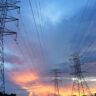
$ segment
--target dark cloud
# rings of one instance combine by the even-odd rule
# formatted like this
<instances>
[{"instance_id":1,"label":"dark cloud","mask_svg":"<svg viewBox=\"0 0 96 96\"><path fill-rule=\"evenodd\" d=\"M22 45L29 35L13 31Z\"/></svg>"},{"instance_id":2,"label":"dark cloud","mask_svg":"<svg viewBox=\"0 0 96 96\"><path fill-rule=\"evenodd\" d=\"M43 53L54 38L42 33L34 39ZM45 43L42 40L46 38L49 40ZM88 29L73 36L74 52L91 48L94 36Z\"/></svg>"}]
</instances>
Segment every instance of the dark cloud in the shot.
<instances>
[{"instance_id":1,"label":"dark cloud","mask_svg":"<svg viewBox=\"0 0 96 96\"><path fill-rule=\"evenodd\" d=\"M90 6L87 5L82 8L79 9L77 13L76 11L76 13L70 20L72 23L74 25L69 28L73 31L70 31L74 34L72 35L73 37L71 39L71 45L73 46L73 50L77 51L75 50L79 51L78 52L82 50L83 49L88 46L88 44L95 40L95 35L96 37L95 30L96 30L95 26L96 22L95 23L96 19L95 16L96 18L96 14L95 12L96 8L95 3L93 4L94 3L90 4L92 3L89 4Z\"/></svg>"},{"instance_id":2,"label":"dark cloud","mask_svg":"<svg viewBox=\"0 0 96 96\"><path fill-rule=\"evenodd\" d=\"M14 65L16 64L19 65L17 64L22 65L24 61L18 56L17 56L13 54L14 55L10 54L5 54L5 61L6 63L10 63Z\"/></svg>"}]
</instances>

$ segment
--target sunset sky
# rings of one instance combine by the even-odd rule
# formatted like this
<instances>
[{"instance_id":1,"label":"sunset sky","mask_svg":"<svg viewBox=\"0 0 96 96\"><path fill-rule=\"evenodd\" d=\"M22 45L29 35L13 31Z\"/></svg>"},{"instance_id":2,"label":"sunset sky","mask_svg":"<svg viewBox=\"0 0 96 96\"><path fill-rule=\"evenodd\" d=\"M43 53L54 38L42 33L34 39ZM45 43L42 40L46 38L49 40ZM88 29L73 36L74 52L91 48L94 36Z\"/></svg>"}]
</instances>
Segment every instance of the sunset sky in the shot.
<instances>
[{"instance_id":1,"label":"sunset sky","mask_svg":"<svg viewBox=\"0 0 96 96\"><path fill-rule=\"evenodd\" d=\"M20 10L21 12L16 15L16 13L13 13L20 19L19 27L16 26L16 22L8 25L7 26L13 30L17 31L18 35L17 37L17 41L14 41L14 36L12 37L6 37L5 40L5 77L6 92L12 92L18 94L22 94L19 96L48 96L48 94L53 94L54 90L54 88L51 76L51 70L55 68L59 68L61 70L62 74L62 84L60 84L60 92L63 96L67 96L71 94L72 84L72 76L70 76L71 69L70 67L73 63L69 60L74 52L79 53L81 62L83 64L82 70L88 71L88 74L86 74L86 79L90 88L92 92L96 92L96 85L95 87L96 81L96 31L96 0L26 0L21 0L20 4L19 4L21 8ZM30 5L30 1L31 1L31 8Z\"/></svg>"}]
</instances>

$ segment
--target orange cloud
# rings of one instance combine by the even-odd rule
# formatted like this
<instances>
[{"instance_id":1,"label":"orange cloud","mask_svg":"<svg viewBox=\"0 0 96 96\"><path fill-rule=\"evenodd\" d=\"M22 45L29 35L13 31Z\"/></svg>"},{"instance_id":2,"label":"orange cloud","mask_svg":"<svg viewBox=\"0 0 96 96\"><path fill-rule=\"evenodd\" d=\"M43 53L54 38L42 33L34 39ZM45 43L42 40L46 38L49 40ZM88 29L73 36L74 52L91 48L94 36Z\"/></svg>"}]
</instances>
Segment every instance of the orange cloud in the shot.
<instances>
[{"instance_id":1,"label":"orange cloud","mask_svg":"<svg viewBox=\"0 0 96 96\"><path fill-rule=\"evenodd\" d=\"M35 93L39 95L41 94L43 96L47 96L49 94L53 94L54 90L54 89L53 85L46 84L39 82L36 81L40 79L39 75L35 72L32 72L28 70L27 71L13 72L11 73L10 77L13 82L18 85L23 89L24 89L28 92L30 93L29 96L30 96L31 93L32 96L32 93ZM62 95L66 93L67 93L68 89L64 88L66 89L62 88L61 87L60 92ZM32 81L37 82L33 85L29 82L34 82Z\"/></svg>"},{"instance_id":2,"label":"orange cloud","mask_svg":"<svg viewBox=\"0 0 96 96\"><path fill-rule=\"evenodd\" d=\"M12 71L10 78L11 76L11 80L15 83L19 85L26 84L33 81L38 80L39 77L38 77L37 73L33 72L27 70L27 71L13 72Z\"/></svg>"},{"instance_id":3,"label":"orange cloud","mask_svg":"<svg viewBox=\"0 0 96 96\"><path fill-rule=\"evenodd\" d=\"M38 74L38 73L27 70L28 71L24 71L20 72L22 71L18 72L12 72L11 76L10 76L12 81L16 84L20 86L21 88L27 90L25 91L29 92L29 96L32 96L33 93L34 95L34 93L40 96L40 95L44 96L48 96L48 94L53 94L54 92L54 86L50 84L46 84L39 82L40 78ZM60 95L65 96L71 95L71 92L72 86L67 86L65 87L66 86L60 88ZM94 87L95 88L91 88L93 94L93 91L95 93L96 88ZM34 84L30 83L32 82L37 82Z\"/></svg>"},{"instance_id":4,"label":"orange cloud","mask_svg":"<svg viewBox=\"0 0 96 96\"><path fill-rule=\"evenodd\" d=\"M34 86L36 87L32 90L30 90L30 92L34 92L38 94L36 95L48 96L49 93L49 95L54 94L54 86L52 85L44 84L40 84L39 82L38 86ZM61 96L66 96L71 95L71 88L72 87L68 86L65 88L66 87L61 87L59 90Z\"/></svg>"},{"instance_id":5,"label":"orange cloud","mask_svg":"<svg viewBox=\"0 0 96 96\"><path fill-rule=\"evenodd\" d=\"M32 93L36 93L36 95L41 96L42 95L43 96L47 96L53 94L54 94L54 87L55 86L46 84L40 83L39 83L35 86L31 86L30 84L30 87L21 87L24 88L29 92L29 96L32 96ZM70 94L71 92L69 87L64 88L63 86L61 89L60 87L60 95L65 96L71 95Z\"/></svg>"}]
</instances>

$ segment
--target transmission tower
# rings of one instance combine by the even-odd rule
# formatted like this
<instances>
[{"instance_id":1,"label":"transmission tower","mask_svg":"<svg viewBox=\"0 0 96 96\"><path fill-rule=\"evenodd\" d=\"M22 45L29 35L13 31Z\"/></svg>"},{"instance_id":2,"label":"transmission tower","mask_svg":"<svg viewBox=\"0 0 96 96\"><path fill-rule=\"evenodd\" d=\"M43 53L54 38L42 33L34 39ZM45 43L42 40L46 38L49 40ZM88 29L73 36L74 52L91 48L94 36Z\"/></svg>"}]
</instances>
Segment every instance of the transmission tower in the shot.
<instances>
[{"instance_id":1,"label":"transmission tower","mask_svg":"<svg viewBox=\"0 0 96 96\"><path fill-rule=\"evenodd\" d=\"M60 75L61 73L59 69L53 69L52 72L53 76L54 88L54 96L60 96L59 88L60 90L59 85L61 81L61 77L60 79L61 76Z\"/></svg>"},{"instance_id":2,"label":"transmission tower","mask_svg":"<svg viewBox=\"0 0 96 96\"><path fill-rule=\"evenodd\" d=\"M9 29L7 27L8 24L13 22L14 21L18 21L17 17L16 19L11 13L10 15L10 12L14 12L15 10L20 8L18 5L19 1L17 0L0 0L0 92L5 93L5 80L4 76L5 78L4 73L4 36L9 35L15 35L18 33L14 31L12 31ZM14 14L16 14L15 12Z\"/></svg>"},{"instance_id":3,"label":"transmission tower","mask_svg":"<svg viewBox=\"0 0 96 96\"><path fill-rule=\"evenodd\" d=\"M75 54L73 57L73 61L74 65L73 66L72 65L73 69L72 75L74 76L73 81L72 91L71 96L77 95L75 96L82 96L80 95L85 96L87 95L88 96L92 96L91 92L87 84L87 82L86 82L84 77L83 74L84 73L81 69L81 65L79 55Z\"/></svg>"}]
</instances>

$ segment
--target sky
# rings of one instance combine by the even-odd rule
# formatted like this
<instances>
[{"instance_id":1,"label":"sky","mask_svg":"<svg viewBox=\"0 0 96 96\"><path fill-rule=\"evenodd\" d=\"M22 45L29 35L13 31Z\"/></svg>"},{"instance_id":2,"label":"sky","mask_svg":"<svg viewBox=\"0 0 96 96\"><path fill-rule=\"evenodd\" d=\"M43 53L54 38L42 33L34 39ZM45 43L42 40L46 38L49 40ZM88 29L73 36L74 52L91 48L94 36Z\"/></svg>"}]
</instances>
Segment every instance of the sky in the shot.
<instances>
[{"instance_id":1,"label":"sky","mask_svg":"<svg viewBox=\"0 0 96 96\"><path fill-rule=\"evenodd\" d=\"M60 86L60 93L64 96L68 95L67 96L71 94L72 84L73 80L71 79L74 78L70 75L72 62L69 60L72 58L72 54L77 53L80 55L81 64L85 64L82 66L82 70L88 71L88 74L86 74L86 80L92 91L93 92L95 92L96 86L94 86L96 83L96 65L95 67L96 60L96 56L95 58L96 52L96 32L95 34L96 28L96 8L95 3L96 5L96 0L25 0L21 0L20 4L20 14L18 11L14 10L8 13L8 14L19 18L19 25L18 27L16 22L14 23L6 24L6 28L7 27L15 31L17 31L17 41L14 40L15 36L4 37L6 38L4 39L5 45L5 78L6 92L12 92L17 94L21 96L38 96L43 95L41 96L46 96L49 94L53 94L54 90L53 82L51 77L52 75L51 71L56 68L60 69L62 73L62 83ZM15 11L17 12L12 12Z\"/></svg>"}]
</instances>

